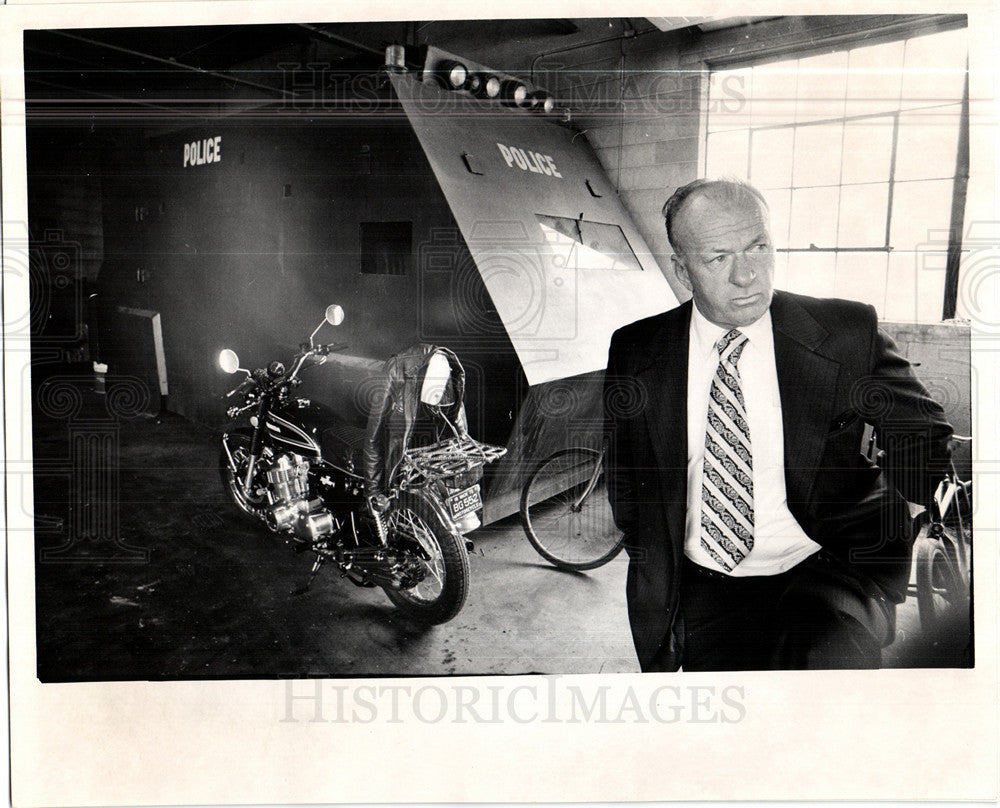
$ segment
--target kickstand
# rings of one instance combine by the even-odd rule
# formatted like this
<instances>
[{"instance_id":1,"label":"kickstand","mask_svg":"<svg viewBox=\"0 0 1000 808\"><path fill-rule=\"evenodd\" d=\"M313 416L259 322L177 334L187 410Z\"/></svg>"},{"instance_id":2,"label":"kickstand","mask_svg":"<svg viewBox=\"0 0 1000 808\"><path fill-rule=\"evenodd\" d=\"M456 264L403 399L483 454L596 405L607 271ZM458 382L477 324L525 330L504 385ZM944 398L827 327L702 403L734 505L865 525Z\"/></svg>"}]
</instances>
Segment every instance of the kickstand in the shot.
<instances>
[{"instance_id":1,"label":"kickstand","mask_svg":"<svg viewBox=\"0 0 1000 808\"><path fill-rule=\"evenodd\" d=\"M291 594L296 596L304 594L310 590L311 585L322 566L325 560L324 556L317 554L316 558L311 569L309 576L305 585L292 591Z\"/></svg>"}]
</instances>

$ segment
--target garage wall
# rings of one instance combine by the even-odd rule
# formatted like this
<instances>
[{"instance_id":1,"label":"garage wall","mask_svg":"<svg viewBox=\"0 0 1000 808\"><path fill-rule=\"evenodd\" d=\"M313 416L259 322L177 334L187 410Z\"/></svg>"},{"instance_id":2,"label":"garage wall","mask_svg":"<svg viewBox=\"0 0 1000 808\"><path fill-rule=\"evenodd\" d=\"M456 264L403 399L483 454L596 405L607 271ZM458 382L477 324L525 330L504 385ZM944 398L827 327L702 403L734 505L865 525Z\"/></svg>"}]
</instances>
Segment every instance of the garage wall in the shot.
<instances>
[{"instance_id":1,"label":"garage wall","mask_svg":"<svg viewBox=\"0 0 1000 808\"><path fill-rule=\"evenodd\" d=\"M93 324L88 314L89 283L97 279L104 258L101 207L102 191L100 165L101 143L84 128L73 129L56 126L29 129L31 143L40 147L28 150L28 202L30 246L32 360L36 365L53 361L85 361L98 358L93 341Z\"/></svg>"},{"instance_id":2,"label":"garage wall","mask_svg":"<svg viewBox=\"0 0 1000 808\"><path fill-rule=\"evenodd\" d=\"M950 321L940 324L882 323L882 329L892 337L903 356L915 365L918 376L943 408L956 433L960 435L972 435L970 341L970 327L968 323ZM970 446L956 448L954 459L958 473L965 479L970 478L973 452Z\"/></svg>"},{"instance_id":3,"label":"garage wall","mask_svg":"<svg viewBox=\"0 0 1000 808\"><path fill-rule=\"evenodd\" d=\"M103 230L101 214L101 173L94 168L100 161L100 144L84 130L72 130L61 128L36 128L32 133L32 144L38 147L28 151L29 163L28 168L32 181L28 187L29 214L32 238L39 241L51 242L55 240L74 246L77 255L71 270L75 280L96 280L103 260Z\"/></svg>"}]
</instances>

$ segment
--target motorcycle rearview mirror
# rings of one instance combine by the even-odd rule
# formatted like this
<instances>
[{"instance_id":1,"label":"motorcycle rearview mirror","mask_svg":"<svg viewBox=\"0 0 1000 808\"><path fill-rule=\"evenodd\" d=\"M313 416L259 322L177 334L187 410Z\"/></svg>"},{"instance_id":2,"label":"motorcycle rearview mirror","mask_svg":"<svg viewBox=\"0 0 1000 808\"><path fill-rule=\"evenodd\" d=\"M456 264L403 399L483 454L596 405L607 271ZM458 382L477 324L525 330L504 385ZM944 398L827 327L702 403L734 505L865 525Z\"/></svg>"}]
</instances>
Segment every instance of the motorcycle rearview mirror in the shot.
<instances>
[{"instance_id":1,"label":"motorcycle rearview mirror","mask_svg":"<svg viewBox=\"0 0 1000 808\"><path fill-rule=\"evenodd\" d=\"M326 308L324 319L311 334L309 340L310 347L314 346L313 339L318 331L324 324L328 323L335 326L339 325L343 322L345 314L343 308L336 304L332 304Z\"/></svg>"},{"instance_id":2,"label":"motorcycle rearview mirror","mask_svg":"<svg viewBox=\"0 0 1000 808\"><path fill-rule=\"evenodd\" d=\"M220 367L225 373L230 374L237 372L240 368L238 356L235 352L230 349L223 349L218 356L218 362Z\"/></svg>"},{"instance_id":3,"label":"motorcycle rearview mirror","mask_svg":"<svg viewBox=\"0 0 1000 808\"><path fill-rule=\"evenodd\" d=\"M344 309L340 305L332 304L326 308L325 315L325 321L334 326L339 326L344 321L345 315Z\"/></svg>"}]
</instances>

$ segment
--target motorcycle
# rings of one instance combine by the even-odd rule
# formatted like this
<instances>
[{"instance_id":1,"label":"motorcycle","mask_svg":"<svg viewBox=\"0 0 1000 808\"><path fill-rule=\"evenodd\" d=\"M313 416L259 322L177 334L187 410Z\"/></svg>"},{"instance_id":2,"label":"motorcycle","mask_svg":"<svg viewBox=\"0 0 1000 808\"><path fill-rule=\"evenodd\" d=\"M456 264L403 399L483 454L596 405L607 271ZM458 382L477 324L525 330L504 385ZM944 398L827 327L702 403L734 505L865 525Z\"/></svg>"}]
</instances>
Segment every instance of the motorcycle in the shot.
<instances>
[{"instance_id":1,"label":"motorcycle","mask_svg":"<svg viewBox=\"0 0 1000 808\"><path fill-rule=\"evenodd\" d=\"M223 485L229 499L243 514L285 538L295 551L311 553L315 559L307 581L295 594L307 592L324 563L332 561L351 582L362 587L381 587L394 605L414 619L431 624L445 623L459 613L466 599L470 575L466 534L480 524L477 513L482 507L480 484L484 465L501 457L507 449L480 443L445 418L438 404L442 394L426 382L420 396L426 411L446 421L451 433L439 433L431 444L405 448L378 491L368 491L362 457L369 431L353 426L324 405L293 395L304 369L325 363L330 354L347 349L347 344L319 344L313 340L324 325L338 326L345 318L342 307L333 304L287 368L279 361L253 371L241 367L237 353L225 348L217 359L225 373L245 373L247 378L225 396L242 395L242 403L226 409L229 419L247 419L223 434L219 465Z\"/></svg>"}]
</instances>

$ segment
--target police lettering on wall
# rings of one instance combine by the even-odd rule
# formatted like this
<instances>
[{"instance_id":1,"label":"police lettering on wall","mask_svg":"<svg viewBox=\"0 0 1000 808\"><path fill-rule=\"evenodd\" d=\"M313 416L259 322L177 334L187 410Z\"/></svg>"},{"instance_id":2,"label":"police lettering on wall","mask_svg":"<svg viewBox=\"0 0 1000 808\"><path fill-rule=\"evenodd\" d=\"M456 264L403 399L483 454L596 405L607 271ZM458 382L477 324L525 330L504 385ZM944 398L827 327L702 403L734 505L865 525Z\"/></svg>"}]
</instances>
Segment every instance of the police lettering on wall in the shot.
<instances>
[{"instance_id":1,"label":"police lettering on wall","mask_svg":"<svg viewBox=\"0 0 1000 808\"><path fill-rule=\"evenodd\" d=\"M221 135L216 137L185 143L183 149L183 167L193 166L216 162L221 162Z\"/></svg>"},{"instance_id":2,"label":"police lettering on wall","mask_svg":"<svg viewBox=\"0 0 1000 808\"><path fill-rule=\"evenodd\" d=\"M504 145L498 142L497 145L504 160L509 168L516 165L520 169L535 173L562 178L552 158L534 151L513 146Z\"/></svg>"}]
</instances>

